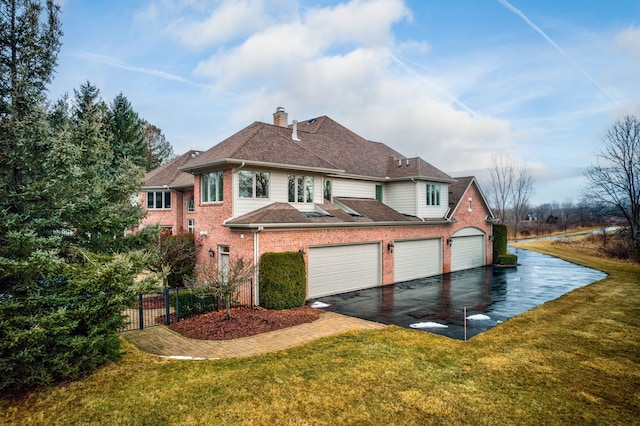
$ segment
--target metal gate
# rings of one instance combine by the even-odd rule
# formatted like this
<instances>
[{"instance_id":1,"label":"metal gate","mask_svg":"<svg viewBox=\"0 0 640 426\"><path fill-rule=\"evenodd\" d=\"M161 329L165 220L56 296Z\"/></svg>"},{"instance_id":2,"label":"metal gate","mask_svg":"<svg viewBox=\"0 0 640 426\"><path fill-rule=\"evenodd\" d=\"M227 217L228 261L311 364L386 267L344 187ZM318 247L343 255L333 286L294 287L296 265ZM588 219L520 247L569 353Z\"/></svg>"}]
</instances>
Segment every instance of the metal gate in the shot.
<instances>
[{"instance_id":1,"label":"metal gate","mask_svg":"<svg viewBox=\"0 0 640 426\"><path fill-rule=\"evenodd\" d=\"M138 294L137 302L125 311L124 315L128 318L128 323L122 331L129 331L138 330L159 325L168 325L195 314L217 311L223 305L219 297L213 295L201 296L194 296L189 290L182 288L167 288L155 293ZM237 307L243 306L254 307L253 281L252 280L240 286L232 300L232 306Z\"/></svg>"}]
</instances>

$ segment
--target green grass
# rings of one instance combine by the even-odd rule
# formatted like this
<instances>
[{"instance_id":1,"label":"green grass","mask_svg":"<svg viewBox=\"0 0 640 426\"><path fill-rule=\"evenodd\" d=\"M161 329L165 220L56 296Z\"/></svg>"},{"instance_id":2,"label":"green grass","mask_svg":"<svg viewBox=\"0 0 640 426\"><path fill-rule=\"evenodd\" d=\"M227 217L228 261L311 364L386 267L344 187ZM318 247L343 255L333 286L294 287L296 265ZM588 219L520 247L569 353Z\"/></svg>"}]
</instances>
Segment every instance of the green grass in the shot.
<instances>
[{"instance_id":1,"label":"green grass","mask_svg":"<svg viewBox=\"0 0 640 426\"><path fill-rule=\"evenodd\" d=\"M144 354L126 344L123 358L80 381L45 389L18 400L0 400L0 424L112 424L116 425L215 424L468 424L480 425L531 424L640 424L640 265L592 257L542 241L527 246L608 272L608 278L572 292L510 320L466 342L397 327L374 331L352 332L319 340L293 349L240 360L200 361L167 360Z\"/></svg>"}]
</instances>

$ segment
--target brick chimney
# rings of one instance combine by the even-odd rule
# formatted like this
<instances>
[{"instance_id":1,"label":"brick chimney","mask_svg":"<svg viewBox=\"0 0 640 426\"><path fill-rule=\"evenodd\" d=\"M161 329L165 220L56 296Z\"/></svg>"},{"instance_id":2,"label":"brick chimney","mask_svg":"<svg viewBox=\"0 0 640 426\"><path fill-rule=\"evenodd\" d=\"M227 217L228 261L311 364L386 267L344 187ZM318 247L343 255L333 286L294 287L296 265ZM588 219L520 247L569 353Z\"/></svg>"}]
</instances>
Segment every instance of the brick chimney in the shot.
<instances>
[{"instance_id":1,"label":"brick chimney","mask_svg":"<svg viewBox=\"0 0 640 426\"><path fill-rule=\"evenodd\" d=\"M274 119L274 124L275 126L286 127L288 126L288 115L285 111L284 107L277 107L276 111L273 115Z\"/></svg>"}]
</instances>

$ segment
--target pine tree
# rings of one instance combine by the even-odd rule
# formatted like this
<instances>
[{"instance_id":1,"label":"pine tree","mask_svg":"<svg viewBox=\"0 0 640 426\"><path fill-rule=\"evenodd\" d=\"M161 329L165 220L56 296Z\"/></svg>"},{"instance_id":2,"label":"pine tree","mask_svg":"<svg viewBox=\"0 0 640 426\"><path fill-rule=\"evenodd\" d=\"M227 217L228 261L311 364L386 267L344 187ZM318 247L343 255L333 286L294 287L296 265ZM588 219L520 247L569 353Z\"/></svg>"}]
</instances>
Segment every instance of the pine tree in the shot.
<instances>
[{"instance_id":1,"label":"pine tree","mask_svg":"<svg viewBox=\"0 0 640 426\"><path fill-rule=\"evenodd\" d=\"M126 97L121 92L114 99L110 107L108 115L108 119L110 130L113 135L113 139L112 143L114 155L114 166L119 168L119 163L125 159L127 159L137 166L145 169L147 162L147 150L144 131L143 122L134 110Z\"/></svg>"},{"instance_id":2,"label":"pine tree","mask_svg":"<svg viewBox=\"0 0 640 426\"><path fill-rule=\"evenodd\" d=\"M145 121L143 124L147 150L147 157L146 170L149 171L154 169L174 159L175 155L172 146L158 127Z\"/></svg>"},{"instance_id":3,"label":"pine tree","mask_svg":"<svg viewBox=\"0 0 640 426\"><path fill-rule=\"evenodd\" d=\"M4 183L0 187L0 393L19 393L58 381L78 378L120 355L119 331L124 324L123 311L140 285L134 279L148 262L147 251L157 235L152 232L143 232L134 236L126 235L124 230L138 223L143 213L141 207L131 203L131 196L139 191L143 170L124 157L114 168L113 136L107 124L108 107L99 99L99 90L87 82L76 93L76 106L70 110L65 99L60 100L47 110L45 88L51 78L60 44L59 7L49 0L44 6L36 0L0 0L0 177Z\"/></svg>"}]
</instances>

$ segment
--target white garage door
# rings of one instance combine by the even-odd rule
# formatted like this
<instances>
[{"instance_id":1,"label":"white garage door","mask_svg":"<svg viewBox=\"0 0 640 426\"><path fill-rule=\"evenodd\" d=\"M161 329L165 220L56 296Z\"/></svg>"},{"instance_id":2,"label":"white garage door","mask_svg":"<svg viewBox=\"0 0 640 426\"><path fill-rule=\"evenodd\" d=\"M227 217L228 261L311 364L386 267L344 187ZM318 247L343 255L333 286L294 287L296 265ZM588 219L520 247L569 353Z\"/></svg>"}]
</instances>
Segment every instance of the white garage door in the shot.
<instances>
[{"instance_id":1,"label":"white garage door","mask_svg":"<svg viewBox=\"0 0 640 426\"><path fill-rule=\"evenodd\" d=\"M485 237L483 232L475 228L464 228L453 235L451 248L452 252L451 257L451 272L455 271L469 269L485 265Z\"/></svg>"},{"instance_id":2,"label":"white garage door","mask_svg":"<svg viewBox=\"0 0 640 426\"><path fill-rule=\"evenodd\" d=\"M404 281L441 274L442 272L442 256L441 239L423 239L419 240L396 241L394 249L394 281L399 282Z\"/></svg>"},{"instance_id":3,"label":"white garage door","mask_svg":"<svg viewBox=\"0 0 640 426\"><path fill-rule=\"evenodd\" d=\"M308 276L309 288L309 298L342 293L381 285L381 256L379 242L370 244L346 245L309 248L309 272Z\"/></svg>"}]
</instances>

